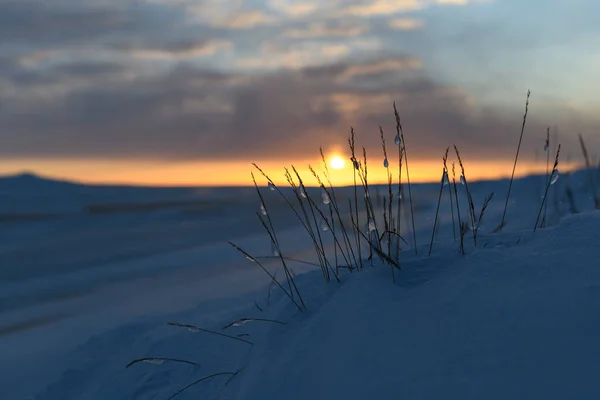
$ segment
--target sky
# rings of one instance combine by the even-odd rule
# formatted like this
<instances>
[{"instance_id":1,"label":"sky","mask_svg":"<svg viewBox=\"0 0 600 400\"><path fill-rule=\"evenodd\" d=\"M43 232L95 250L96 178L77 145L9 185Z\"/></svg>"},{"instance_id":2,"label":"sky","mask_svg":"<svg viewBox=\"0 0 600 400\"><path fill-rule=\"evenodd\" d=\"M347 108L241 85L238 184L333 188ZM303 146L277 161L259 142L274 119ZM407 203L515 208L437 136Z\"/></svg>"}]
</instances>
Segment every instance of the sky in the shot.
<instances>
[{"instance_id":1,"label":"sky","mask_svg":"<svg viewBox=\"0 0 600 400\"><path fill-rule=\"evenodd\" d=\"M544 141L547 127L552 127L552 150L561 142L563 163L581 161L576 134L583 133L593 157L600 151L600 25L600 2L593 0L153 0L0 0L0 173L14 173L25 170L44 175L90 182L217 185L250 184L251 161L282 177L283 166L319 164L321 146L328 158L336 154L348 160L347 140L351 126L355 128L357 145L365 146L375 174L384 174L379 125L383 128L390 153L394 154L395 123L392 105L396 102L402 121L411 170L415 180L438 180L445 148L456 143L473 178L509 176L521 128L527 91L532 91L518 174L545 167ZM352 173L348 162L338 180Z\"/></svg>"}]
</instances>

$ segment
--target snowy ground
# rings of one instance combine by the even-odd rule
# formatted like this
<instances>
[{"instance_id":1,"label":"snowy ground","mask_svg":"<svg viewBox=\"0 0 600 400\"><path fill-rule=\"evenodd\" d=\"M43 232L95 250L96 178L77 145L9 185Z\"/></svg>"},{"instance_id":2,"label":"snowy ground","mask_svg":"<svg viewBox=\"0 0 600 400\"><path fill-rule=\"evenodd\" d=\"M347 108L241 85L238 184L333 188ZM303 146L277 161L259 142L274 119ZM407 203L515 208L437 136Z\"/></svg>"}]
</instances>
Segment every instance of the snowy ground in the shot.
<instances>
[{"instance_id":1,"label":"snowy ground","mask_svg":"<svg viewBox=\"0 0 600 400\"><path fill-rule=\"evenodd\" d=\"M461 256L453 236L447 196L442 205L441 221L431 258L426 257L438 193L437 185L413 186L419 255L407 247L401 257L402 270L393 284L389 267L380 265L362 272L343 275L341 284L324 282L319 272L301 264L292 264L309 311L301 314L277 288L270 290L268 277L225 243L230 239L256 255L269 255L270 245L255 216L259 203L253 188L182 189L99 188L44 181L31 176L0 180L0 365L0 399L166 399L182 387L212 373L241 371L225 385L230 376L219 376L190 388L177 398L279 399L284 398L408 398L412 399L467 398L599 398L600 388L593 378L600 365L600 330L599 213L594 211L585 173L563 177L551 188L547 228L532 232L542 193L543 177L529 177L515 182L504 232L491 234L500 221L507 181L472 183L476 208L492 190L496 192L481 229L477 250L467 239L467 256ZM287 256L314 261L306 235L273 192L264 192ZM125 369L127 362L140 357L166 357L193 361L199 366L169 362L157 365L142 362ZM242 338L254 344L166 325L168 321L189 324ZM255 322L221 331L236 318L271 318L287 325ZM571 204L564 195L567 185L573 190L577 215L570 215ZM274 271L279 265L270 260L264 264ZM402 233L412 245L411 234Z\"/></svg>"}]
</instances>

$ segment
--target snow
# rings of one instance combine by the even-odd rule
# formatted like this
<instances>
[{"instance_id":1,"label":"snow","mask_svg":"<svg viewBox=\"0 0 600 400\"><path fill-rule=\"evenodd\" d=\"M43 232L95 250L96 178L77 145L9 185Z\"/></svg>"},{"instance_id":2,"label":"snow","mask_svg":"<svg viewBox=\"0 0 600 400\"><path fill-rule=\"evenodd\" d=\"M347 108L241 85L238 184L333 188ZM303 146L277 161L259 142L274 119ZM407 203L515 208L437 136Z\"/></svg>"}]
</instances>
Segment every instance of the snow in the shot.
<instances>
[{"instance_id":1,"label":"snow","mask_svg":"<svg viewBox=\"0 0 600 400\"><path fill-rule=\"evenodd\" d=\"M240 373L213 377L182 392L177 398L279 399L334 398L427 399L600 398L595 376L600 363L600 272L598 268L600 256L600 212L594 210L585 170L570 175L563 173L550 191L547 227L532 232L544 189L544 177L532 176L514 182L504 231L493 234L502 214L508 181L469 182L477 211L490 191L496 192L480 228L477 249L468 233L464 257L453 239L449 200L444 196L431 258L427 254L440 185L413 185L419 255L407 247L401 254L401 269L393 283L390 268L377 260L362 272L342 272L341 283L325 283L318 268L290 262L308 310L302 314L276 286L270 285L268 276L225 243L229 239L254 256L271 255L271 246L256 216L262 206L253 188L138 188L85 186L48 180L30 175L0 179L0 258L0 399L166 399L187 385L207 375L223 372ZM310 240L276 193L265 189L263 196L286 256L315 262ZM160 364L140 363L124 368L130 361L146 357L165 357L195 362L199 366L167 361ZM166 323L188 324L253 342L251 343L170 325ZM242 318L267 319L287 323L252 321L222 330L227 325ZM341 204L354 194L347 188L336 193ZM403 236L411 243L409 218L403 219ZM572 206L564 195L567 184L575 194ZM273 272L280 266L275 258L263 262ZM308 188L308 194L320 200L320 190ZM464 201L460 213L468 215Z\"/></svg>"}]
</instances>

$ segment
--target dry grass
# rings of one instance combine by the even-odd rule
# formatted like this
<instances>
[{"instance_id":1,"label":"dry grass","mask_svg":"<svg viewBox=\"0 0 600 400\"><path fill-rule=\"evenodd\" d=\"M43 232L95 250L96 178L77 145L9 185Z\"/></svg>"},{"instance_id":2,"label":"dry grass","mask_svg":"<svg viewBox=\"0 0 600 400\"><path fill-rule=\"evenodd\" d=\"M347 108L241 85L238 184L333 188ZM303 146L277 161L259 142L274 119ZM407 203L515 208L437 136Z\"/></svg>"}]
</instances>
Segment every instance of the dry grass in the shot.
<instances>
[{"instance_id":1,"label":"dry grass","mask_svg":"<svg viewBox=\"0 0 600 400\"><path fill-rule=\"evenodd\" d=\"M518 144L512 172L506 199L503 213L500 225L496 228L495 232L499 232L504 228L505 224L506 213L508 206L510 196L517 164L522 142L525 127L527 119L528 109L530 96L531 92L528 90L525 108L525 113L523 119L520 136Z\"/></svg>"},{"instance_id":2,"label":"dry grass","mask_svg":"<svg viewBox=\"0 0 600 400\"><path fill-rule=\"evenodd\" d=\"M546 185L545 191L540 209L537 216L535 224L533 229L534 233L537 230L539 221L543 210L544 205L546 202L548 193L550 186L554 183L552 177L554 174L558 173L558 168L561 145L559 143L552 171L552 173L548 179Z\"/></svg>"},{"instance_id":3,"label":"dry grass","mask_svg":"<svg viewBox=\"0 0 600 400\"><path fill-rule=\"evenodd\" d=\"M443 193L444 185L445 181L447 178L447 173L446 168L448 155L449 151L449 147L448 147L443 158L443 166L439 193L434 222L430 244L428 256L431 256L436 230L438 219L440 206Z\"/></svg>"}]
</instances>

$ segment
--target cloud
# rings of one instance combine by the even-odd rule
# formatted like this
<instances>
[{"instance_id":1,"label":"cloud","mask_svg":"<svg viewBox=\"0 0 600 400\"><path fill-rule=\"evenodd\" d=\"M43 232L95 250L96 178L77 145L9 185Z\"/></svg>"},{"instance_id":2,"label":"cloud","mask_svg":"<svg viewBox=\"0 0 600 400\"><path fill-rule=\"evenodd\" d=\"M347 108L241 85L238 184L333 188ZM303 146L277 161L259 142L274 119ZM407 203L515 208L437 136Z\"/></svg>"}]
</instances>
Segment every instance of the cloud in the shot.
<instances>
[{"instance_id":1,"label":"cloud","mask_svg":"<svg viewBox=\"0 0 600 400\"><path fill-rule=\"evenodd\" d=\"M141 0L134 3L115 0L24 0L20 2L0 0L0 130L0 155L5 158L33 157L191 160L313 157L320 144L343 146L350 126L355 126L359 139L372 151L379 151L378 124L392 135L395 127L390 105L396 100L401 112L411 152L417 158L438 158L444 147L455 142L469 157L512 157L522 115L521 95L530 87L534 93L525 146L535 148L548 123L590 133L600 128L594 101L593 61L588 47L597 33L591 14L556 3L565 19L562 25L544 8L522 5L518 14L512 6L495 3L431 0L359 0L311 1L273 0L262 2L235 0ZM562 143L576 143L567 133Z\"/></svg>"},{"instance_id":2,"label":"cloud","mask_svg":"<svg viewBox=\"0 0 600 400\"><path fill-rule=\"evenodd\" d=\"M350 53L350 46L342 44L332 44L317 42L303 42L296 44L292 44L277 42L271 43L264 43L258 55L245 58L241 58L236 61L236 67L244 69L258 69L267 70L290 69L300 69L312 65L321 65L336 61L342 58Z\"/></svg>"},{"instance_id":3,"label":"cloud","mask_svg":"<svg viewBox=\"0 0 600 400\"><path fill-rule=\"evenodd\" d=\"M386 15L420 10L424 7L423 2L418 0L377 0L373 1L365 1L355 5L352 5L346 8L345 12L350 15L367 17L372 16Z\"/></svg>"},{"instance_id":4,"label":"cloud","mask_svg":"<svg viewBox=\"0 0 600 400\"><path fill-rule=\"evenodd\" d=\"M422 20L411 18L396 18L388 21L388 26L393 29L400 30L413 30L422 28L425 24Z\"/></svg>"},{"instance_id":5,"label":"cloud","mask_svg":"<svg viewBox=\"0 0 600 400\"><path fill-rule=\"evenodd\" d=\"M332 20L310 23L306 28L295 28L289 29L284 32L284 35L291 38L311 39L318 38L347 38L361 36L369 31L369 26L366 22L358 20Z\"/></svg>"},{"instance_id":6,"label":"cloud","mask_svg":"<svg viewBox=\"0 0 600 400\"><path fill-rule=\"evenodd\" d=\"M507 140L507 133L515 131L521 116L477 107L476 102L462 90L437 82L411 66L414 60L403 57L396 59L374 59L358 65L339 63L325 66L257 75L226 73L182 66L169 73L127 82L123 80L108 84L83 87L65 94L60 101L47 102L34 97L27 100L27 106L0 108L2 146L0 153L5 157L69 157L183 160L249 159L314 157L317 147L343 144L350 126L355 126L360 141L371 151L378 151L379 141L376 132L380 123L391 136L394 129L391 105L395 100L401 112L412 154L418 158L436 158L442 147L455 143L471 158L488 157L490 148L494 148L494 156L510 156L514 150L514 140ZM55 77L70 71L92 79L121 72L122 67L115 65L94 68L81 64L67 66L52 72ZM527 129L544 131L544 125L532 115ZM389 78L390 71L397 74L392 82ZM365 87L363 83L367 76L371 86Z\"/></svg>"},{"instance_id":7,"label":"cloud","mask_svg":"<svg viewBox=\"0 0 600 400\"><path fill-rule=\"evenodd\" d=\"M230 48L234 45L231 41L219 40L210 40L197 43L192 42L176 43L172 45L141 48L134 47L126 51L127 55L140 59L152 59L175 60L184 60L189 58L202 57L213 55L219 51Z\"/></svg>"},{"instance_id":8,"label":"cloud","mask_svg":"<svg viewBox=\"0 0 600 400\"><path fill-rule=\"evenodd\" d=\"M89 8L74 6L78 3L73 3L68 6L52 5L48 3L26 2L11 2L0 2L0 35L4 41L15 44L20 43L34 42L39 44L59 41L66 42L80 41L116 33L130 32L144 24L143 17L135 16L130 12L117 8L103 8L99 7Z\"/></svg>"}]
</instances>

